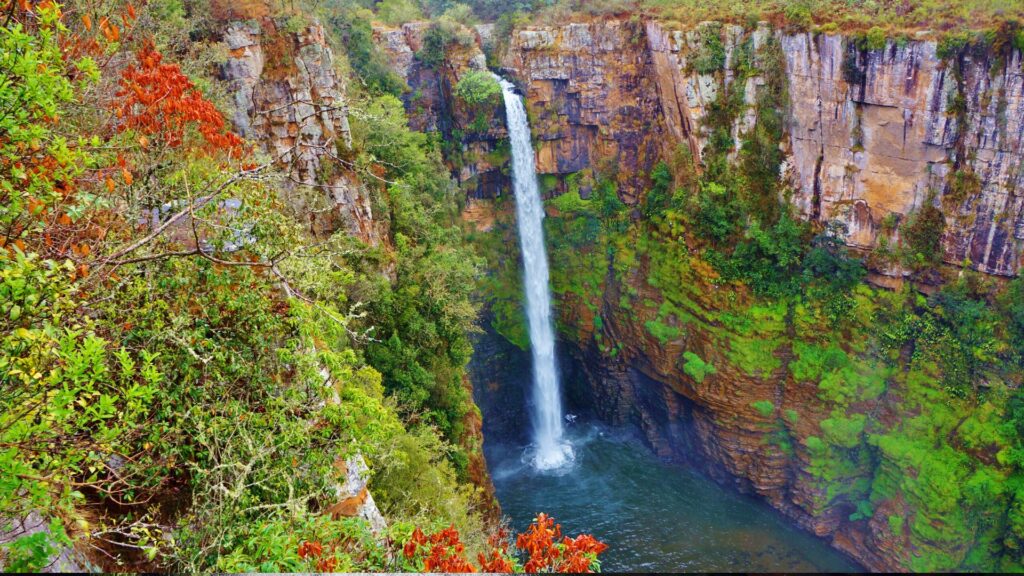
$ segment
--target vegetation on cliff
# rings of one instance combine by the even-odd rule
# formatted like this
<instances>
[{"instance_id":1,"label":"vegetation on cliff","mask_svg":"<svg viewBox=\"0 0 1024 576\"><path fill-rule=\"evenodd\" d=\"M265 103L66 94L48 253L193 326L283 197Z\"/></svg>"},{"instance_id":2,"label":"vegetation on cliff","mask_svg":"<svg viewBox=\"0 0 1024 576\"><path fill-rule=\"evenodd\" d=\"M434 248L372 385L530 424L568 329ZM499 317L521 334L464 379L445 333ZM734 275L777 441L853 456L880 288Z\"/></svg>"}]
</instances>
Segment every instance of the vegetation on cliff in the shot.
<instances>
[{"instance_id":1,"label":"vegetation on cliff","mask_svg":"<svg viewBox=\"0 0 1024 576\"><path fill-rule=\"evenodd\" d=\"M221 112L222 87L212 81L215 70L195 63L223 59L210 35L217 31L199 4L161 0L141 6L117 1L62 6L49 2L0 2L5 21L0 31L0 489L0 565L11 572L43 569L66 547L73 546L98 567L229 571L386 570L401 568L399 546L417 525L432 530L455 525L470 551L484 551L490 523L483 520L487 498L471 482L470 460L480 458L474 408L463 377L476 310L469 298L478 264L456 225L457 190L441 166L438 142L408 128L404 111L373 52L351 51L353 67L370 72L371 82L351 82L352 146L339 142L334 170L348 170L372 193L377 225L387 229L388 241L374 248L342 233L316 238L285 195L280 165L231 132ZM369 464L369 486L389 525L377 535L336 496L356 455ZM280 29L302 28L302 18L294 14L277 18ZM362 38L348 29L350 45Z\"/></svg>"}]
</instances>

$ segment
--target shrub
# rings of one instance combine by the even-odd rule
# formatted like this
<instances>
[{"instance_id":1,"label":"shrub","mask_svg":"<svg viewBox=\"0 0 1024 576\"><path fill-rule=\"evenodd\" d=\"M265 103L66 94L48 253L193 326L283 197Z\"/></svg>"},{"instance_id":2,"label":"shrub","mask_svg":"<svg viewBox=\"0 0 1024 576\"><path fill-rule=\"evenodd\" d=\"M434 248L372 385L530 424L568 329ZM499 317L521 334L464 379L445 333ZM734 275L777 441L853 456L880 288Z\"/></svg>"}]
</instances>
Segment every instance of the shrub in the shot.
<instances>
[{"instance_id":1,"label":"shrub","mask_svg":"<svg viewBox=\"0 0 1024 576\"><path fill-rule=\"evenodd\" d=\"M707 375L716 373L717 371L713 365L705 362L697 355L691 351L687 351L683 354L685 363L683 367L685 373L695 379L698 383L702 383Z\"/></svg>"},{"instance_id":2,"label":"shrub","mask_svg":"<svg viewBox=\"0 0 1024 576\"><path fill-rule=\"evenodd\" d=\"M762 416L767 417L771 416L775 410L775 406L773 402L769 400L759 400L751 403L751 406L757 410Z\"/></svg>"},{"instance_id":3,"label":"shrub","mask_svg":"<svg viewBox=\"0 0 1024 576\"><path fill-rule=\"evenodd\" d=\"M941 60L948 60L957 56L967 47L971 39L970 32L962 31L963 32L947 33L938 40L936 52L937 57Z\"/></svg>"},{"instance_id":4,"label":"shrub","mask_svg":"<svg viewBox=\"0 0 1024 576\"><path fill-rule=\"evenodd\" d=\"M799 30L808 30L813 23L812 13L808 3L801 1L797 1L786 4L783 12L788 24Z\"/></svg>"},{"instance_id":5,"label":"shrub","mask_svg":"<svg viewBox=\"0 0 1024 576\"><path fill-rule=\"evenodd\" d=\"M455 87L455 95L468 105L473 108L494 102L501 92L501 88L498 82L488 71L472 70L462 76Z\"/></svg>"},{"instance_id":6,"label":"shrub","mask_svg":"<svg viewBox=\"0 0 1024 576\"><path fill-rule=\"evenodd\" d=\"M407 88L404 81L391 69L385 57L381 54L373 40L372 29L369 12L347 9L340 9L331 13L330 22L341 34L342 41L345 45L348 59L354 71L373 93L386 93L398 96Z\"/></svg>"},{"instance_id":7,"label":"shrub","mask_svg":"<svg viewBox=\"0 0 1024 576\"><path fill-rule=\"evenodd\" d=\"M829 418L821 421L821 427L825 437L828 442L834 445L844 448L854 448L859 444L866 421L866 416L862 414L853 414L847 417L834 414Z\"/></svg>"},{"instance_id":8,"label":"shrub","mask_svg":"<svg viewBox=\"0 0 1024 576\"><path fill-rule=\"evenodd\" d=\"M865 41L865 46L867 50L875 51L882 50L886 47L886 34L884 30L878 26L874 26L866 32Z\"/></svg>"},{"instance_id":9,"label":"shrub","mask_svg":"<svg viewBox=\"0 0 1024 576\"><path fill-rule=\"evenodd\" d=\"M663 345L670 341L678 339L684 332L680 329L673 326L667 325L657 320L651 320L644 323L649 333L657 338L659 342Z\"/></svg>"},{"instance_id":10,"label":"shrub","mask_svg":"<svg viewBox=\"0 0 1024 576\"><path fill-rule=\"evenodd\" d=\"M381 0L375 7L379 19L388 24L395 25L422 19L423 14L418 5L412 0Z\"/></svg>"},{"instance_id":11,"label":"shrub","mask_svg":"<svg viewBox=\"0 0 1024 576\"><path fill-rule=\"evenodd\" d=\"M709 25L702 28L701 33L701 44L693 60L693 70L700 74L710 74L723 69L726 63L726 56L725 47L721 39L721 25Z\"/></svg>"},{"instance_id":12,"label":"shrub","mask_svg":"<svg viewBox=\"0 0 1024 576\"><path fill-rule=\"evenodd\" d=\"M956 171L951 175L947 193L942 199L945 205L951 208L958 208L967 200L980 194L982 190L982 184L978 175L971 168L967 167Z\"/></svg>"},{"instance_id":13,"label":"shrub","mask_svg":"<svg viewBox=\"0 0 1024 576\"><path fill-rule=\"evenodd\" d=\"M906 254L904 261L916 268L936 264L940 256L940 242L945 230L945 218L942 212L929 201L924 204L917 212L911 214L902 230L902 237L905 242Z\"/></svg>"},{"instance_id":14,"label":"shrub","mask_svg":"<svg viewBox=\"0 0 1024 576\"><path fill-rule=\"evenodd\" d=\"M448 46L455 41L456 36L453 27L445 22L434 22L424 34L421 49L415 53L415 57L426 66L430 68L439 68L445 59Z\"/></svg>"}]
</instances>

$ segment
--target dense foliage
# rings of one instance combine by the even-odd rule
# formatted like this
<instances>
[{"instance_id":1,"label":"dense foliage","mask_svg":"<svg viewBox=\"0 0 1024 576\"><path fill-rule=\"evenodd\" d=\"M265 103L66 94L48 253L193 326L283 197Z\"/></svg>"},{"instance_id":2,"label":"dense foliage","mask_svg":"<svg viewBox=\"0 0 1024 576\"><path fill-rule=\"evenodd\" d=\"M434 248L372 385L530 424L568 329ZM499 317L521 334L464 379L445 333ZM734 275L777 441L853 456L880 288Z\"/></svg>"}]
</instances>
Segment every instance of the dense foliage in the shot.
<instances>
[{"instance_id":1,"label":"dense foliage","mask_svg":"<svg viewBox=\"0 0 1024 576\"><path fill-rule=\"evenodd\" d=\"M389 235L383 246L364 245L343 232L315 239L281 194L283 174L276 164L227 129L208 70L179 67L174 49L203 43L205 20L184 18L184 11L205 8L168 0L141 7L117 2L75 6L64 14L56 3L3 3L6 25L0 29L0 432L0 563L7 571L39 570L72 542L98 567L227 571L386 570L401 568L391 542L403 542L414 526L457 526L470 550L484 550L487 528L481 514L486 500L469 481L467 460L479 457L479 440L464 429L464 419L477 418L463 376L476 311L469 298L477 263L455 224L457 191L440 167L436 142L408 129L403 109L372 51L349 52L357 78L370 81L351 90L353 145L338 144L348 170L372 192ZM376 535L362 519L326 514L346 473L340 463L359 457L369 463L369 485L390 526ZM342 29L349 45L365 47L367 27ZM331 554L312 554L306 542L317 542ZM19 535L23 521L43 527ZM197 44L178 43L192 34Z\"/></svg>"}]
</instances>

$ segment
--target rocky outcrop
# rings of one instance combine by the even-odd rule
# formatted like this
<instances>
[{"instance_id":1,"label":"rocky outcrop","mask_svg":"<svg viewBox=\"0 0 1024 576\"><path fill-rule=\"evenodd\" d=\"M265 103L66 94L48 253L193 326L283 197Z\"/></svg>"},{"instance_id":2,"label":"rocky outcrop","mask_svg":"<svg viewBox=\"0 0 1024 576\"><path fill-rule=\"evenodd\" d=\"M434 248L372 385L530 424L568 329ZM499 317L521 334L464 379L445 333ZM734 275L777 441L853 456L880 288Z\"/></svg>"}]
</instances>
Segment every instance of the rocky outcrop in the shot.
<instances>
[{"instance_id":1,"label":"rocky outcrop","mask_svg":"<svg viewBox=\"0 0 1024 576\"><path fill-rule=\"evenodd\" d=\"M505 128L504 107L499 94L489 106L472 110L458 99L453 91L462 77L469 71L487 71L486 56L480 48L484 41L479 31L465 28L460 31L462 39L451 43L446 49L444 61L435 67L422 62L416 55L423 47L424 37L431 25L425 22L412 22L399 27L374 27L374 42L386 55L393 69L407 84L409 89L401 96L412 128L420 131L440 133L447 147L445 161L469 198L493 198L510 189L508 136ZM482 26L485 35L491 28Z\"/></svg>"},{"instance_id":2,"label":"rocky outcrop","mask_svg":"<svg viewBox=\"0 0 1024 576\"><path fill-rule=\"evenodd\" d=\"M344 84L335 69L333 54L325 39L323 27L314 22L298 32L284 31L274 18L264 17L258 19L236 20L226 23L224 36L229 52L228 60L222 67L222 75L235 99L234 127L240 134L258 142L289 175L284 187L294 207L308 219L310 230L319 235L344 230L366 242L375 245L381 240L381 231L373 218L369 194L344 157L351 145ZM250 14L241 3L225 13L234 14L240 10L250 17L261 14L258 10Z\"/></svg>"},{"instance_id":3,"label":"rocky outcrop","mask_svg":"<svg viewBox=\"0 0 1024 576\"><path fill-rule=\"evenodd\" d=\"M531 127L538 143L537 164L539 174L564 176L583 171L598 170L615 177L623 200L636 204L644 188L648 172L658 160L673 150L667 125L675 127L663 111L656 64L645 44L644 27L639 23L624 21L569 24L558 28L528 29L515 31L500 63L523 88L531 118Z\"/></svg>"},{"instance_id":4,"label":"rocky outcrop","mask_svg":"<svg viewBox=\"0 0 1024 576\"><path fill-rule=\"evenodd\" d=\"M47 563L39 572L44 573L84 573L100 570L90 560L86 553L75 546L85 548L84 544L69 545L61 543L55 545L53 549L48 551ZM0 531L0 545L9 551L12 543L21 538L29 538L37 534L45 535L47 542L54 542L50 526L38 512L31 512L26 517L17 520L5 519L5 525Z\"/></svg>"},{"instance_id":5,"label":"rocky outcrop","mask_svg":"<svg viewBox=\"0 0 1024 576\"><path fill-rule=\"evenodd\" d=\"M1020 52L1007 49L999 53L966 50L945 60L939 58L935 41L888 42L883 50L859 49L856 40L836 35L786 34L761 24L753 30L707 23L686 31L666 30L659 24L612 20L516 30L500 63L521 84L528 101L539 146L538 172L562 176L593 168L616 177L623 201L637 203L647 186L645 176L658 160L670 157L682 143L699 160L712 130L708 113L734 78L743 78L743 102L729 128L736 151L756 119L758 89L765 83L756 59L767 39L774 38L781 47L785 74L788 81L784 174L793 187L793 205L809 220L844 222L849 246L866 249L899 241L899 225L927 202L943 209L947 224L942 245L944 261L957 266L967 258L977 270L1008 277L1019 273L1024 235L1024 203L1016 192L1024 183L1024 79ZM753 53L755 72L739 75L743 50ZM905 272L895 267L881 272L899 276Z\"/></svg>"},{"instance_id":6,"label":"rocky outcrop","mask_svg":"<svg viewBox=\"0 0 1024 576\"><path fill-rule=\"evenodd\" d=\"M346 459L338 459L335 463L335 467L340 476L344 476L344 481L336 487L336 500L334 504L326 509L325 513L336 519L347 517L355 517L363 519L374 534L381 534L387 529L387 523L377 506L368 488L369 470L361 454L357 454Z\"/></svg>"}]
</instances>

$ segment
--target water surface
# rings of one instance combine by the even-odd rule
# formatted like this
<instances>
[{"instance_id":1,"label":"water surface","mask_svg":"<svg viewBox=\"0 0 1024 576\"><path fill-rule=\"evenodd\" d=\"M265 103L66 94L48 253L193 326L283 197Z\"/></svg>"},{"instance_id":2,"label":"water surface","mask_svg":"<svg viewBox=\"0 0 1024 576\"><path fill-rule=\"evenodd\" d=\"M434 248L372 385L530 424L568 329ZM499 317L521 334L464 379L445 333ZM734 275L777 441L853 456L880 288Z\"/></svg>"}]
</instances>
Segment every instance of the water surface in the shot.
<instances>
[{"instance_id":1,"label":"water surface","mask_svg":"<svg viewBox=\"0 0 1024 576\"><path fill-rule=\"evenodd\" d=\"M523 460L521 446L489 445L488 461L502 509L518 532L527 527L536 513L543 511L555 517L567 536L589 531L610 546L603 556L603 571L677 572L682 571L774 572L850 572L862 569L820 539L799 529L764 502L720 486L692 469L662 462L632 436L583 423L571 428L576 458L570 470L539 472Z\"/></svg>"}]
</instances>

